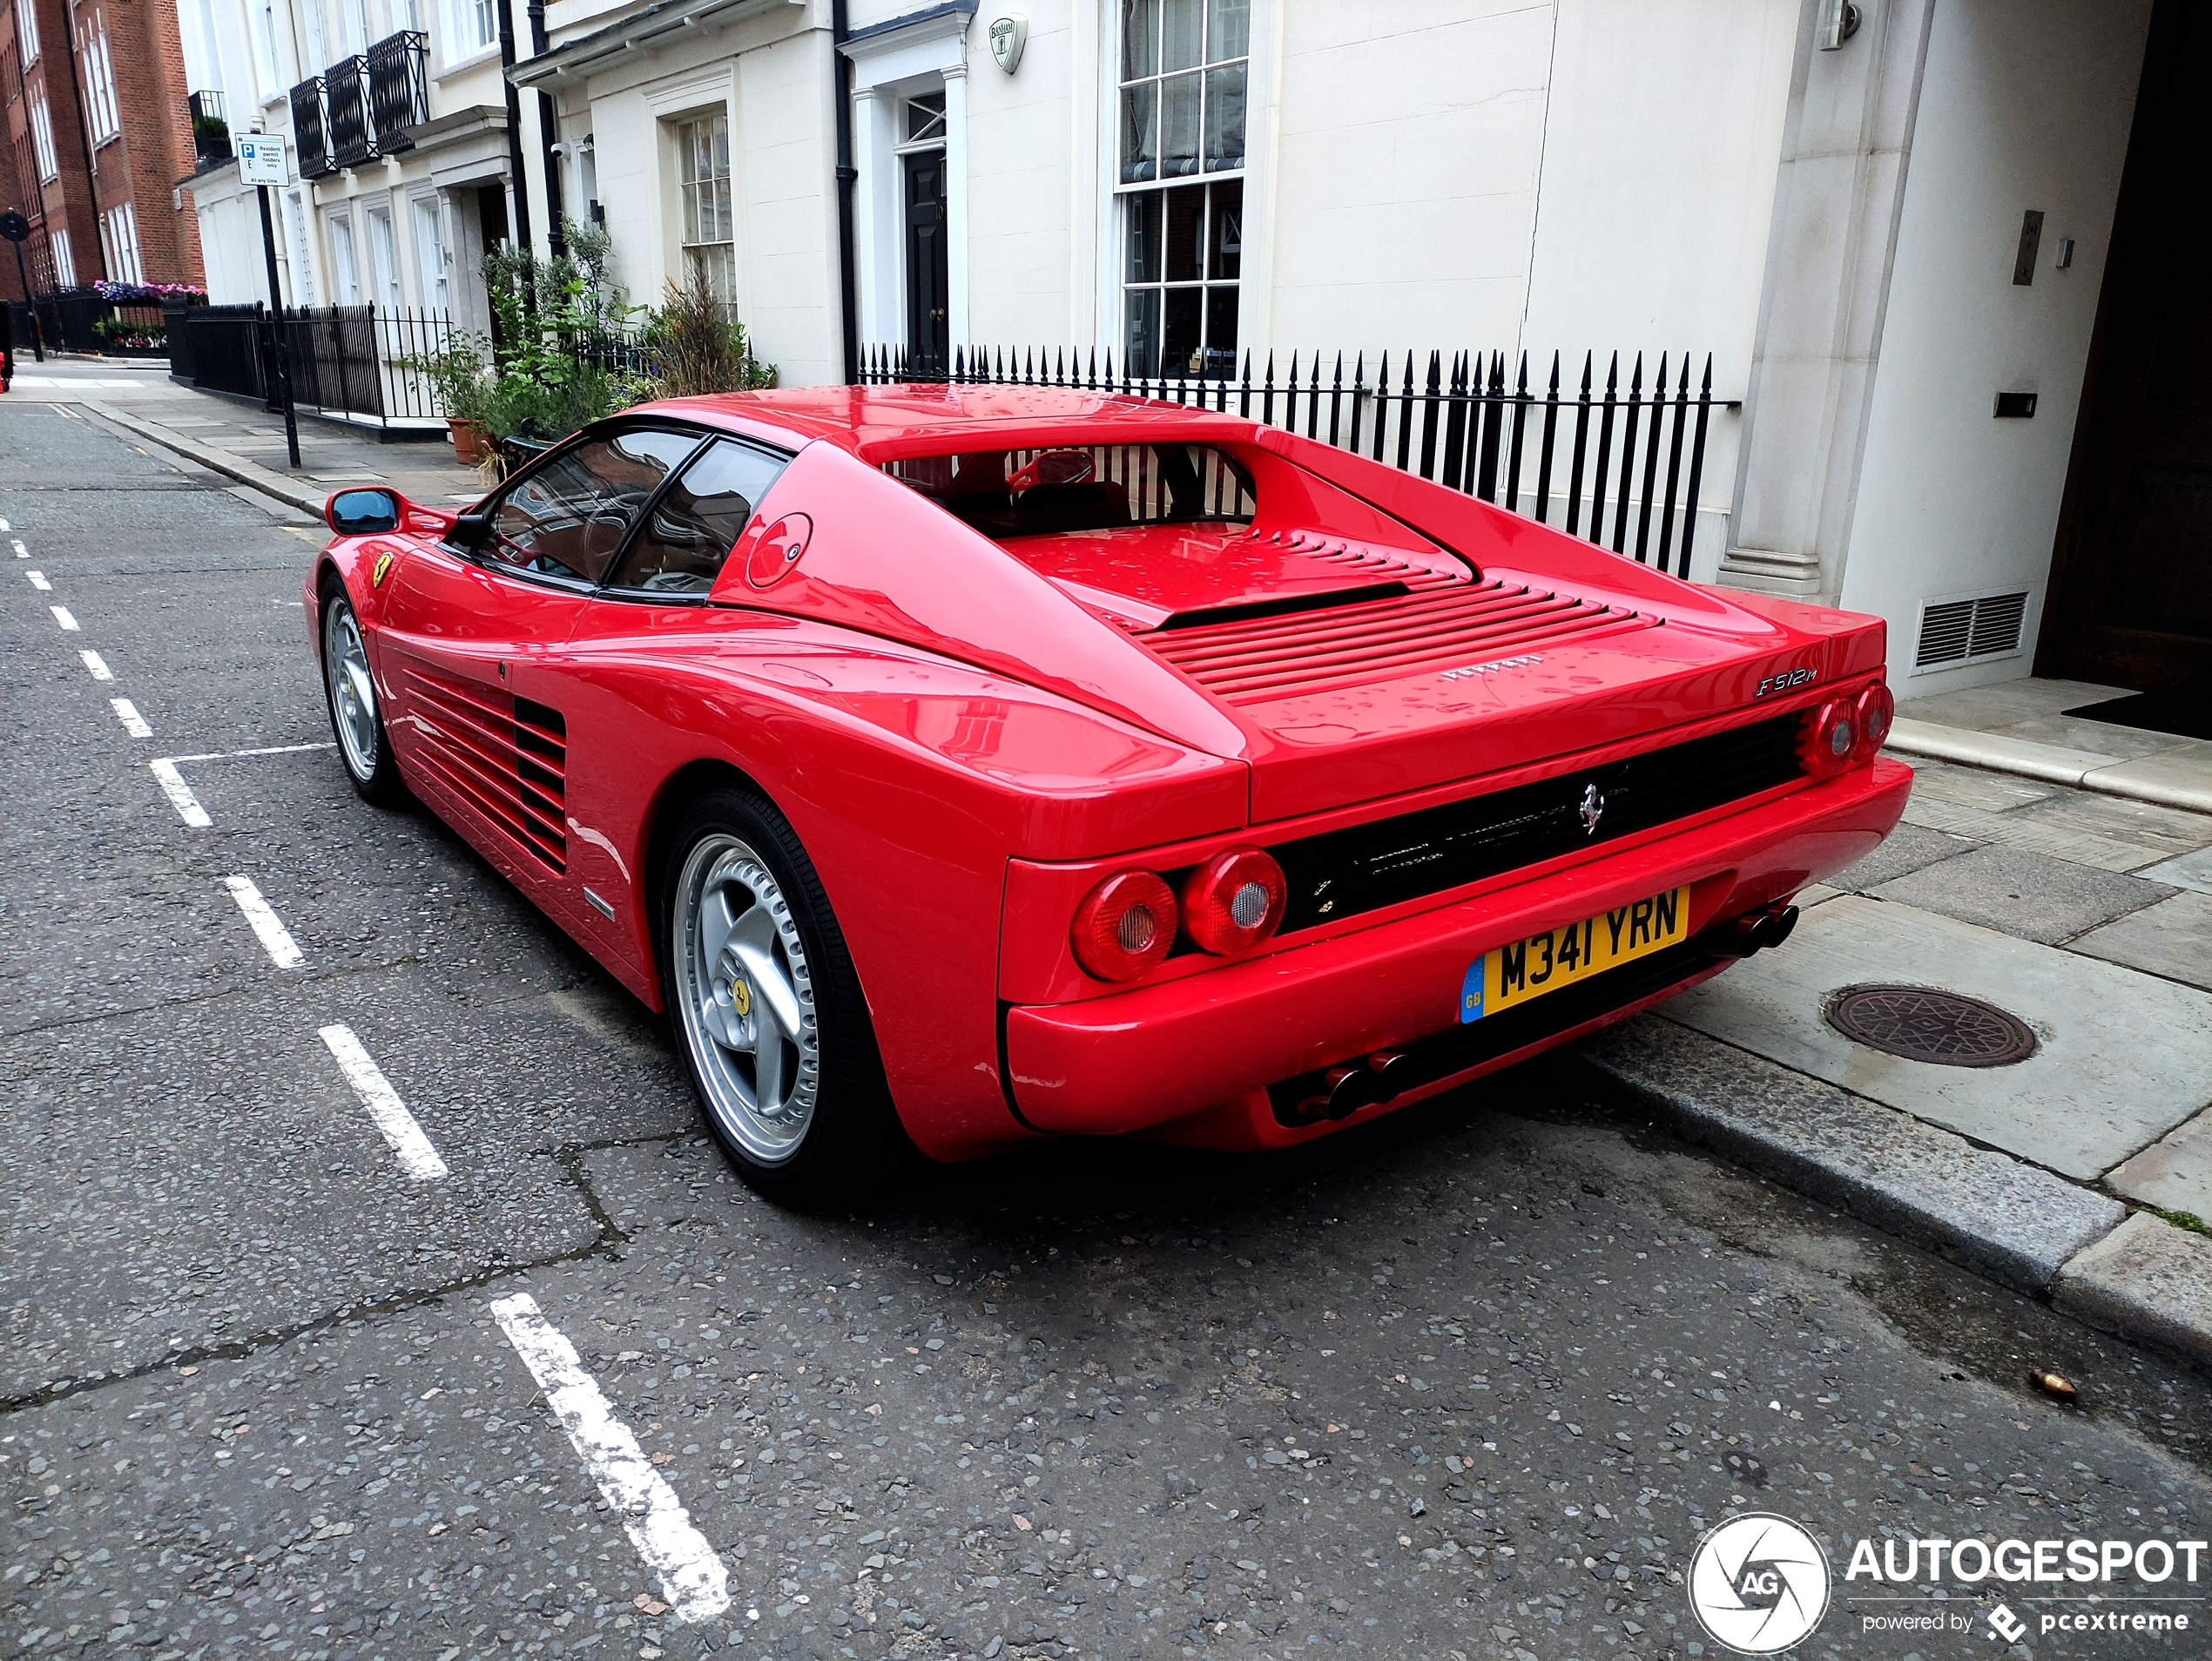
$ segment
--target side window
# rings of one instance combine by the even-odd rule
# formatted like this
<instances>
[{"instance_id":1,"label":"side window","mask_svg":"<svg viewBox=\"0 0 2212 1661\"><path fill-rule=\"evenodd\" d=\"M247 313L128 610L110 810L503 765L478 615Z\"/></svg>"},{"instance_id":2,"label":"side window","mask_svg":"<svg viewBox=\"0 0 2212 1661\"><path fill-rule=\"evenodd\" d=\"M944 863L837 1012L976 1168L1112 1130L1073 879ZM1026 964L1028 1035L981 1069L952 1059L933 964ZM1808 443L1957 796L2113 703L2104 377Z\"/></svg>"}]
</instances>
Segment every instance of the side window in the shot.
<instances>
[{"instance_id":1,"label":"side window","mask_svg":"<svg viewBox=\"0 0 2212 1661\"><path fill-rule=\"evenodd\" d=\"M787 463L787 460L735 442L719 441L710 446L658 500L646 523L641 526L610 586L654 594L689 595L706 593L757 506Z\"/></svg>"},{"instance_id":2,"label":"side window","mask_svg":"<svg viewBox=\"0 0 2212 1661\"><path fill-rule=\"evenodd\" d=\"M698 444L696 436L647 429L624 433L581 444L533 470L508 491L494 512L489 557L528 573L597 583L648 497Z\"/></svg>"}]
</instances>

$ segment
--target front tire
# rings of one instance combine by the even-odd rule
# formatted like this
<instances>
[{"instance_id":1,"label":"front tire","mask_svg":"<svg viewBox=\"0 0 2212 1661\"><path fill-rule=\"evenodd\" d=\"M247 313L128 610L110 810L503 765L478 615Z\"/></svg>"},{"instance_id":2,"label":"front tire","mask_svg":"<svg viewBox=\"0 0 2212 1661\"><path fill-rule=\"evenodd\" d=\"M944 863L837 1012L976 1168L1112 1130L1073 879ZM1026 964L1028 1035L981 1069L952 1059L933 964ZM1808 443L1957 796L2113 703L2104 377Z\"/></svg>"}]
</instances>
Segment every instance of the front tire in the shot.
<instances>
[{"instance_id":1,"label":"front tire","mask_svg":"<svg viewBox=\"0 0 2212 1661\"><path fill-rule=\"evenodd\" d=\"M342 585L334 577L326 583L321 626L323 675L327 704L341 759L356 793L374 804L390 806L405 795L383 720L359 621Z\"/></svg>"},{"instance_id":2,"label":"front tire","mask_svg":"<svg viewBox=\"0 0 2212 1661\"><path fill-rule=\"evenodd\" d=\"M767 801L749 792L725 787L691 805L671 840L659 884L662 982L674 1033L714 1137L745 1181L773 1201L805 1208L854 1205L877 1194L912 1151L888 1101L870 1021L845 943L813 868L791 827Z\"/></svg>"}]
</instances>

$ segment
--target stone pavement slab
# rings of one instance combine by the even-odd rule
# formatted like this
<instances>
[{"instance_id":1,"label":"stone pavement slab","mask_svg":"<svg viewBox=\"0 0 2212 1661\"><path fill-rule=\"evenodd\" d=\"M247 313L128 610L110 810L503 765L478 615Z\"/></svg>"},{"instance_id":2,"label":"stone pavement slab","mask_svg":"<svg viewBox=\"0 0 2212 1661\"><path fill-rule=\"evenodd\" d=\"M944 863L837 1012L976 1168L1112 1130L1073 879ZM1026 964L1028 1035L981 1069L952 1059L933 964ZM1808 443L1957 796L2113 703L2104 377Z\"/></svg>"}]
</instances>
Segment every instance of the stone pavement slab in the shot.
<instances>
[{"instance_id":1,"label":"stone pavement slab","mask_svg":"<svg viewBox=\"0 0 2212 1661\"><path fill-rule=\"evenodd\" d=\"M2156 1144L2121 1165L2107 1176L2105 1185L2117 1193L2165 1211L2188 1213L2202 1219L2212 1219L2212 1114L2199 1114Z\"/></svg>"},{"instance_id":2,"label":"stone pavement slab","mask_svg":"<svg viewBox=\"0 0 2212 1661\"><path fill-rule=\"evenodd\" d=\"M1893 880L1872 891L1880 898L1921 908L2021 938L2054 945L2168 896L2173 891L2161 885L2014 847L1990 846Z\"/></svg>"},{"instance_id":3,"label":"stone pavement slab","mask_svg":"<svg viewBox=\"0 0 2212 1661\"><path fill-rule=\"evenodd\" d=\"M2155 1342L2204 1365L2212 1365L2212 1239L2139 1212L2115 1231L2082 1253L2062 1269L2053 1291L2058 1307L2095 1324Z\"/></svg>"},{"instance_id":4,"label":"stone pavement slab","mask_svg":"<svg viewBox=\"0 0 2212 1661\"><path fill-rule=\"evenodd\" d=\"M2133 871L2179 850L2146 840L2134 840L2044 818L2021 808L1993 811L1917 793L1905 809L1905 822L1982 842L2006 844L2077 864L2113 871Z\"/></svg>"},{"instance_id":5,"label":"stone pavement slab","mask_svg":"<svg viewBox=\"0 0 2212 1661\"><path fill-rule=\"evenodd\" d=\"M2041 1290L2068 1259L2119 1225L2126 1212L2118 1202L1836 1087L1758 1058L1701 1033L1647 1016L1602 1033L1581 1047L1584 1058L1664 1112L1689 1137L1805 1192L2028 1291Z\"/></svg>"},{"instance_id":6,"label":"stone pavement slab","mask_svg":"<svg viewBox=\"0 0 2212 1661\"><path fill-rule=\"evenodd\" d=\"M2145 878L2204 894L2212 894L2212 847L2141 868L2137 874Z\"/></svg>"},{"instance_id":7,"label":"stone pavement slab","mask_svg":"<svg viewBox=\"0 0 2212 1661\"><path fill-rule=\"evenodd\" d=\"M1979 844L1946 833L1907 823L1899 825L1875 851L1827 881L1831 888L1859 893L1878 887L1898 877L1971 851Z\"/></svg>"},{"instance_id":8,"label":"stone pavement slab","mask_svg":"<svg viewBox=\"0 0 2212 1661\"><path fill-rule=\"evenodd\" d=\"M2212 896L2185 889L2170 898L2094 930L2071 943L2072 949L2197 987L2212 990Z\"/></svg>"},{"instance_id":9,"label":"stone pavement slab","mask_svg":"<svg viewBox=\"0 0 2212 1661\"><path fill-rule=\"evenodd\" d=\"M1764 1057L2082 1181L2092 1181L2212 1103L2212 996L2064 950L2021 941L1912 907L1846 895L1807 911L1788 945L1670 1001L1666 1016ZM2039 1035L2039 1053L2009 1068L1966 1069L1906 1061L1855 1043L1828 1025L1822 1012L1835 990L1863 983L1902 983L1956 991L1989 1001L2024 1019Z\"/></svg>"},{"instance_id":10,"label":"stone pavement slab","mask_svg":"<svg viewBox=\"0 0 2212 1661\"><path fill-rule=\"evenodd\" d=\"M1914 799L1940 800L1992 813L2002 813L2058 796L2060 787L2006 774L1924 759L1914 762Z\"/></svg>"}]
</instances>

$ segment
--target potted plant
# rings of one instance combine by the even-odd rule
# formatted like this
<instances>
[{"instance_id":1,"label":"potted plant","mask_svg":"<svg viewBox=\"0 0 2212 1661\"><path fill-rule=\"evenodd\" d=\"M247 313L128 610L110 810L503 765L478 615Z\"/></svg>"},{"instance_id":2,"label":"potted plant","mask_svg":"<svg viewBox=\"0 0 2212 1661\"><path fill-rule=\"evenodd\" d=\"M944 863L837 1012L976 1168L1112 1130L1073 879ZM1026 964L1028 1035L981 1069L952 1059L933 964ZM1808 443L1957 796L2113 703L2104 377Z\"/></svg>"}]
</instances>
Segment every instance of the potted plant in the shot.
<instances>
[{"instance_id":1,"label":"potted plant","mask_svg":"<svg viewBox=\"0 0 2212 1661\"><path fill-rule=\"evenodd\" d=\"M488 410L494 388L488 368L490 344L488 336L456 330L441 349L431 353L409 354L395 360L398 368L421 375L429 382L435 406L446 418L457 460L465 465L480 465L489 453L490 433Z\"/></svg>"}]
</instances>

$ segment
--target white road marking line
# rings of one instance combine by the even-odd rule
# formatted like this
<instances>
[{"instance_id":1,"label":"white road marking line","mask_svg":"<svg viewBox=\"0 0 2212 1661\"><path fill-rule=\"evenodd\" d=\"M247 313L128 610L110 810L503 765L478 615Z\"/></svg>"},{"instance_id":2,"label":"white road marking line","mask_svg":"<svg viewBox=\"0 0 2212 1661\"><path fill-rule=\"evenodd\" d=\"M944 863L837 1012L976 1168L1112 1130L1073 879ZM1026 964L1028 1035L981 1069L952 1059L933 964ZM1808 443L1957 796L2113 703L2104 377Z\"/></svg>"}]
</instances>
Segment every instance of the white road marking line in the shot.
<instances>
[{"instance_id":1,"label":"white road marking line","mask_svg":"<svg viewBox=\"0 0 2212 1661\"><path fill-rule=\"evenodd\" d=\"M50 608L58 625L64 631L79 631L79 625L68 608L59 605L53 605Z\"/></svg>"},{"instance_id":2,"label":"white road marking line","mask_svg":"<svg viewBox=\"0 0 2212 1661\"><path fill-rule=\"evenodd\" d=\"M674 1490L649 1461L631 1432L619 1421L566 1337L545 1320L533 1298L525 1293L491 1302L490 1310L526 1364L610 1507L617 1512L638 1553L657 1577L675 1618L691 1622L708 1620L730 1606L726 1570L713 1548L694 1526Z\"/></svg>"},{"instance_id":3,"label":"white road marking line","mask_svg":"<svg viewBox=\"0 0 2212 1661\"><path fill-rule=\"evenodd\" d=\"M11 539L11 546L17 558L26 558L30 557L27 549L23 542L19 539Z\"/></svg>"},{"instance_id":4,"label":"white road marking line","mask_svg":"<svg viewBox=\"0 0 2212 1661\"><path fill-rule=\"evenodd\" d=\"M320 742L250 749L225 753L206 753L164 758L167 762L194 762L215 760L298 753L335 748L334 741Z\"/></svg>"},{"instance_id":5,"label":"white road marking line","mask_svg":"<svg viewBox=\"0 0 2212 1661\"><path fill-rule=\"evenodd\" d=\"M97 651L84 650L80 652L80 659L96 680L105 682L113 681L113 675Z\"/></svg>"},{"instance_id":6,"label":"white road marking line","mask_svg":"<svg viewBox=\"0 0 2212 1661\"><path fill-rule=\"evenodd\" d=\"M300 949L255 885L246 876L233 874L224 879L228 889L277 968L287 969L300 967L304 958Z\"/></svg>"},{"instance_id":7,"label":"white road marking line","mask_svg":"<svg viewBox=\"0 0 2212 1661\"><path fill-rule=\"evenodd\" d=\"M44 592L51 591L51 584L43 573L37 571L31 571L25 573L35 590Z\"/></svg>"},{"instance_id":8,"label":"white road marking line","mask_svg":"<svg viewBox=\"0 0 2212 1661\"><path fill-rule=\"evenodd\" d=\"M150 739L152 735L152 729L138 711L132 700L118 698L111 699L111 706L132 738L138 739Z\"/></svg>"},{"instance_id":9,"label":"white road marking line","mask_svg":"<svg viewBox=\"0 0 2212 1661\"><path fill-rule=\"evenodd\" d=\"M320 1030L320 1034L408 1174L421 1180L440 1179L449 1174L448 1167L407 1107L353 1032L345 1025L331 1025Z\"/></svg>"},{"instance_id":10,"label":"white road marking line","mask_svg":"<svg viewBox=\"0 0 2212 1661\"><path fill-rule=\"evenodd\" d=\"M148 764L169 800L189 827L206 828L212 827L212 820L172 762L166 760L156 760Z\"/></svg>"}]
</instances>

